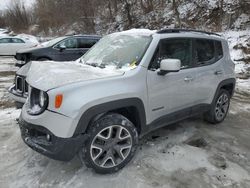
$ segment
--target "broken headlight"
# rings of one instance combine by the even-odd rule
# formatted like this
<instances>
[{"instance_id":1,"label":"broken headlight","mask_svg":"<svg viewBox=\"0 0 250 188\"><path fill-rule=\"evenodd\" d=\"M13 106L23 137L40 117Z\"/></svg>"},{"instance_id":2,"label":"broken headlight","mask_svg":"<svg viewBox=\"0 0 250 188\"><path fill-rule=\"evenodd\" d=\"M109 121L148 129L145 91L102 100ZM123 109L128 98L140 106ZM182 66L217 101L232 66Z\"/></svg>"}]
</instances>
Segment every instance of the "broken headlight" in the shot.
<instances>
[{"instance_id":1,"label":"broken headlight","mask_svg":"<svg viewBox=\"0 0 250 188\"><path fill-rule=\"evenodd\" d=\"M48 105L48 94L45 92L41 90L35 88L29 87L29 91L28 102L28 108L27 112L31 115L38 115L45 111Z\"/></svg>"}]
</instances>

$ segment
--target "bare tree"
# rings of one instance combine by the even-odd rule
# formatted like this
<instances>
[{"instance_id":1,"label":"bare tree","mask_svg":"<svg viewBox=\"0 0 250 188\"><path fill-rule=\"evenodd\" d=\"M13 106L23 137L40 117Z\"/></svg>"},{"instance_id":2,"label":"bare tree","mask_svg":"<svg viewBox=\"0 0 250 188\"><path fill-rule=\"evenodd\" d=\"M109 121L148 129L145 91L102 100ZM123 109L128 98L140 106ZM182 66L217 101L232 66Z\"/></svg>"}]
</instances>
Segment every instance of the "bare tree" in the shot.
<instances>
[{"instance_id":1,"label":"bare tree","mask_svg":"<svg viewBox=\"0 0 250 188\"><path fill-rule=\"evenodd\" d=\"M153 1L154 0L140 0L140 4L142 9L145 14L146 14L154 10Z\"/></svg>"},{"instance_id":2,"label":"bare tree","mask_svg":"<svg viewBox=\"0 0 250 188\"><path fill-rule=\"evenodd\" d=\"M175 26L180 27L181 27L180 15L178 9L177 0L172 0L172 6L176 19L177 23L175 23Z\"/></svg>"},{"instance_id":3,"label":"bare tree","mask_svg":"<svg viewBox=\"0 0 250 188\"><path fill-rule=\"evenodd\" d=\"M220 18L220 31L222 31L223 27L223 21L224 11L223 10L224 0L220 0L220 2L218 3L220 3L219 7L220 13L219 12Z\"/></svg>"},{"instance_id":4,"label":"bare tree","mask_svg":"<svg viewBox=\"0 0 250 188\"><path fill-rule=\"evenodd\" d=\"M5 13L5 16L6 22L14 31L27 30L31 24L32 20L31 18L32 18L30 14L26 9L24 5L19 1L12 1L11 5L10 5Z\"/></svg>"},{"instance_id":5,"label":"bare tree","mask_svg":"<svg viewBox=\"0 0 250 188\"><path fill-rule=\"evenodd\" d=\"M128 23L128 28L133 24L132 15L131 16L132 9L131 11L132 7L132 3L130 1L126 0L125 0L124 9L125 13L127 17Z\"/></svg>"}]
</instances>

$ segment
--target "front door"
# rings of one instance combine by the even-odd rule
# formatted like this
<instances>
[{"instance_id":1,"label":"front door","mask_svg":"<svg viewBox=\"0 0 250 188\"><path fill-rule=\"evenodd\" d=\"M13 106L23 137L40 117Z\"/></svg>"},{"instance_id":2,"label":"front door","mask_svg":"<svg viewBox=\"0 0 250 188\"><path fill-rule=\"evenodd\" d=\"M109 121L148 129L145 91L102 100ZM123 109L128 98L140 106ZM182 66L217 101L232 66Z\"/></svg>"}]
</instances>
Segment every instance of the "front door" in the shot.
<instances>
[{"instance_id":1,"label":"front door","mask_svg":"<svg viewBox=\"0 0 250 188\"><path fill-rule=\"evenodd\" d=\"M151 122L165 115L185 109L189 109L196 101L196 74L194 66L193 68L192 45L192 39L184 38L180 38L176 39L167 39L161 40L156 51L149 67L147 78L148 92L149 112L147 113L152 114L149 121ZM159 70L160 64L161 59L168 59L170 58L175 59L179 59L181 62L181 70L178 72L167 73L167 74L163 76L156 74ZM191 112L191 110L187 110L187 113Z\"/></svg>"},{"instance_id":2,"label":"front door","mask_svg":"<svg viewBox=\"0 0 250 188\"><path fill-rule=\"evenodd\" d=\"M76 38L67 38L55 46L53 48L53 56L55 61L71 61L75 60L80 57L78 49L78 43Z\"/></svg>"}]
</instances>

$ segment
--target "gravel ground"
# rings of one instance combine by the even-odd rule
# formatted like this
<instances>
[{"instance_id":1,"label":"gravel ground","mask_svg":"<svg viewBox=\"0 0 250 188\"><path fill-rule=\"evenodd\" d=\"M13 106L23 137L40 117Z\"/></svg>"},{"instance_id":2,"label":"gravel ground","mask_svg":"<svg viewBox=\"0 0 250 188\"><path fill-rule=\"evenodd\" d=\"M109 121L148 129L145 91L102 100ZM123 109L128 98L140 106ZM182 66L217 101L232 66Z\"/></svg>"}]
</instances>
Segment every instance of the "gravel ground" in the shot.
<instances>
[{"instance_id":1,"label":"gravel ground","mask_svg":"<svg viewBox=\"0 0 250 188\"><path fill-rule=\"evenodd\" d=\"M95 173L81 164L77 157L71 161L66 163L49 159L37 153L26 146L21 139L19 129L15 119L19 117L20 110L15 110L12 102L8 97L6 89L12 84L15 69L13 65L13 59L0 57L0 64L0 161L0 188L17 187L92 187L96 188L100 187L104 188L117 187L140 187L145 188L150 187L203 188L219 187L246 188L250 188L250 80L239 80L238 83L236 93L231 103L230 113L223 123L216 125L212 125L204 122L201 117L197 117L157 130L146 136L140 141L140 145L134 159L124 169L117 173L110 175L99 175Z\"/></svg>"}]
</instances>

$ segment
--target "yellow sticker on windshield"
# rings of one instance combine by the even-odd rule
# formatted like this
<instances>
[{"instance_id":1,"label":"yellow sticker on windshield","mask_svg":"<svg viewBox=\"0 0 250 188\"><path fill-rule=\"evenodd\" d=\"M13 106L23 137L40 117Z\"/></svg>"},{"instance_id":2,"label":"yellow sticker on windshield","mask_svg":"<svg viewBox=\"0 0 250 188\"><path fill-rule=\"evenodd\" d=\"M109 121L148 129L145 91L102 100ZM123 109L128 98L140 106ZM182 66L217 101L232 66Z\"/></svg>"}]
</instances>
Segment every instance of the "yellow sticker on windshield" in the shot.
<instances>
[{"instance_id":1,"label":"yellow sticker on windshield","mask_svg":"<svg viewBox=\"0 0 250 188\"><path fill-rule=\"evenodd\" d=\"M137 68L136 67L137 62L135 61L133 61L129 66L129 67L133 68Z\"/></svg>"}]
</instances>

